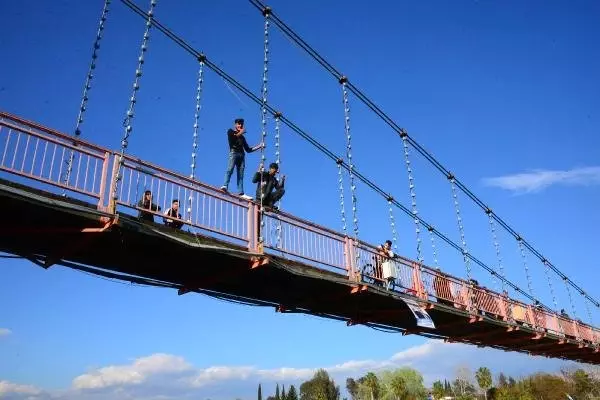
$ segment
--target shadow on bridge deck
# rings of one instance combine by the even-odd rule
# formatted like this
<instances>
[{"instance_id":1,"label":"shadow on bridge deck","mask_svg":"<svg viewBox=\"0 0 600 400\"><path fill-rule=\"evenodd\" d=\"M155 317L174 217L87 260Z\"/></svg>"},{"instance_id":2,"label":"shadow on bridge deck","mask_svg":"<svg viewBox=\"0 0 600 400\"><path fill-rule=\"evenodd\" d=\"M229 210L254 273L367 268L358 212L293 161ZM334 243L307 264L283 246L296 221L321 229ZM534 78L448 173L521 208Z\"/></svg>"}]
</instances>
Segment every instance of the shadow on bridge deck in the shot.
<instances>
[{"instance_id":1,"label":"shadow on bridge deck","mask_svg":"<svg viewBox=\"0 0 600 400\"><path fill-rule=\"evenodd\" d=\"M189 291L261 305L273 306L280 312L300 312L346 321L348 325L358 324L453 341L591 363L600 365L600 353L583 344L551 334L539 335L526 326L510 326L507 322L484 316L474 321L466 311L434 302L428 304L428 312L436 325L435 329L418 327L412 314L400 295L372 285L360 285L344 276L281 258L250 253L247 249L227 242L151 224L145 224L128 215L121 215L110 224L111 215L98 211L94 205L34 189L0 179L0 208L13 211L3 215L0 250L22 256L43 267L56 264L123 280L175 288L182 294Z\"/></svg>"}]
</instances>

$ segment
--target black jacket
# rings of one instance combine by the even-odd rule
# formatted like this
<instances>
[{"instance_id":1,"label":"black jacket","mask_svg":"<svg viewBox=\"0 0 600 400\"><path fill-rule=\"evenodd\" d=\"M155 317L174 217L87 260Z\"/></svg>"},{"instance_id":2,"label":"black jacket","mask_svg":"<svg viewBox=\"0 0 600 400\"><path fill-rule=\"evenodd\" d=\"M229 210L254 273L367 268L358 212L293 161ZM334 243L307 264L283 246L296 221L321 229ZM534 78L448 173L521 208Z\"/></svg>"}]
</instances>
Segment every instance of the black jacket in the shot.
<instances>
[{"instance_id":1,"label":"black jacket","mask_svg":"<svg viewBox=\"0 0 600 400\"><path fill-rule=\"evenodd\" d=\"M284 181L279 182L275 176L276 175L272 175L267 171L262 171L262 181L265 183L264 188L264 193L266 197L274 190L279 189L284 187ZM252 183L257 183L256 196L256 200L260 200L261 196L261 172L256 172L252 180Z\"/></svg>"},{"instance_id":2,"label":"black jacket","mask_svg":"<svg viewBox=\"0 0 600 400\"><path fill-rule=\"evenodd\" d=\"M160 211L161 207L149 201L141 199L138 203L138 207L152 211ZM145 211L140 210L138 214L138 218L141 220L152 221L153 223L154 219L154 215L152 213Z\"/></svg>"},{"instance_id":3,"label":"black jacket","mask_svg":"<svg viewBox=\"0 0 600 400\"><path fill-rule=\"evenodd\" d=\"M244 135L236 136L236 131L230 128L227 133L228 137L228 141L230 150L234 152L244 154L244 150L249 153L253 152L253 149L248 145Z\"/></svg>"},{"instance_id":4,"label":"black jacket","mask_svg":"<svg viewBox=\"0 0 600 400\"><path fill-rule=\"evenodd\" d=\"M170 219L167 217L171 217L181 219L181 214L177 212L171 208L169 208L165 214L164 218L163 216L163 221L166 226L172 227L178 229L182 227L183 226L183 222L175 220Z\"/></svg>"}]
</instances>

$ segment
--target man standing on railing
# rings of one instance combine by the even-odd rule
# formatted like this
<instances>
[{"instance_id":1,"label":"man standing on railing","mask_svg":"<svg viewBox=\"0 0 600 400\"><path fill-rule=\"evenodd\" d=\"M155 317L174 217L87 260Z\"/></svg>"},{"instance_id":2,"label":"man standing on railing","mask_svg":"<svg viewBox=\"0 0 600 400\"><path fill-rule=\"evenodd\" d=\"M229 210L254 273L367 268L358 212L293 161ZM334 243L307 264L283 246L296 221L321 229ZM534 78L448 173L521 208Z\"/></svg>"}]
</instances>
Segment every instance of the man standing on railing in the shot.
<instances>
[{"instance_id":1,"label":"man standing on railing","mask_svg":"<svg viewBox=\"0 0 600 400\"><path fill-rule=\"evenodd\" d=\"M275 176L278 170L278 163L271 163L268 171L260 171L261 166L259 166L259 171L256 172L253 178L252 182L257 184L256 195L256 200L260 205L261 195L264 195L262 202L262 207L269 209L277 209L275 203L281 199L285 192L284 186L285 182L285 174L281 179L280 183Z\"/></svg>"},{"instance_id":2,"label":"man standing on railing","mask_svg":"<svg viewBox=\"0 0 600 400\"><path fill-rule=\"evenodd\" d=\"M227 133L229 147L230 149L227 169L225 175L225 180L221 190L228 191L228 187L234 167L237 169L237 183L238 195L242 196L243 198L250 199L250 197L245 195L243 186L245 163L245 152L251 153L259 149L265 145L260 144L251 148L248 145L244 135L245 131L243 119L239 118L235 120L234 129L229 129Z\"/></svg>"},{"instance_id":3,"label":"man standing on railing","mask_svg":"<svg viewBox=\"0 0 600 400\"><path fill-rule=\"evenodd\" d=\"M145 190L143 199L138 202L138 208L140 208L156 212L161 210L161 207L153 203L152 202L152 194L150 190ZM154 222L154 214L147 211L139 210L138 219L144 221Z\"/></svg>"}]
</instances>

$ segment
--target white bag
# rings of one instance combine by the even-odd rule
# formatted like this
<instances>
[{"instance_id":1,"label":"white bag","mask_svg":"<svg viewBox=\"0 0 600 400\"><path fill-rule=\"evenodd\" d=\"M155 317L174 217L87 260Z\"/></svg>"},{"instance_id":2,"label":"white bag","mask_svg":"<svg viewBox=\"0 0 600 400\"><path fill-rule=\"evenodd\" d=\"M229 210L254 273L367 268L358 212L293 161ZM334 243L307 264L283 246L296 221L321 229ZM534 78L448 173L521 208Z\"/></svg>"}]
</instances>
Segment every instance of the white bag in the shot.
<instances>
[{"instance_id":1,"label":"white bag","mask_svg":"<svg viewBox=\"0 0 600 400\"><path fill-rule=\"evenodd\" d=\"M390 260L389 260L382 262L382 274L383 274L382 278L385 280L389 279L387 278L392 278L396 279L397 277L397 272L395 267L395 263Z\"/></svg>"}]
</instances>

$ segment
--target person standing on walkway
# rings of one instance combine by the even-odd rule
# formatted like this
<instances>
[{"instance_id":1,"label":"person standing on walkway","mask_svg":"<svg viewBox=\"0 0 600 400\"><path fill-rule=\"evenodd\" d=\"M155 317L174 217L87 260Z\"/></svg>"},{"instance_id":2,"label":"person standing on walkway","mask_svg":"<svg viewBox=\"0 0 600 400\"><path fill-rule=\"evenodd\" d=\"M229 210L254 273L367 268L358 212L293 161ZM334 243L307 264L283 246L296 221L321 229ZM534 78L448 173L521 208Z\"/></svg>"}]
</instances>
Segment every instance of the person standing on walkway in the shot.
<instances>
[{"instance_id":1,"label":"person standing on walkway","mask_svg":"<svg viewBox=\"0 0 600 400\"><path fill-rule=\"evenodd\" d=\"M244 119L239 118L235 120L233 129L229 129L227 133L228 138L229 150L228 165L226 170L224 183L220 190L227 192L229 184L234 167L237 169L237 185L238 195L239 195L245 198L251 198L245 195L244 190L245 153L251 153L265 146L262 143L251 148L248 144L244 135L245 131L244 123Z\"/></svg>"}]
</instances>

